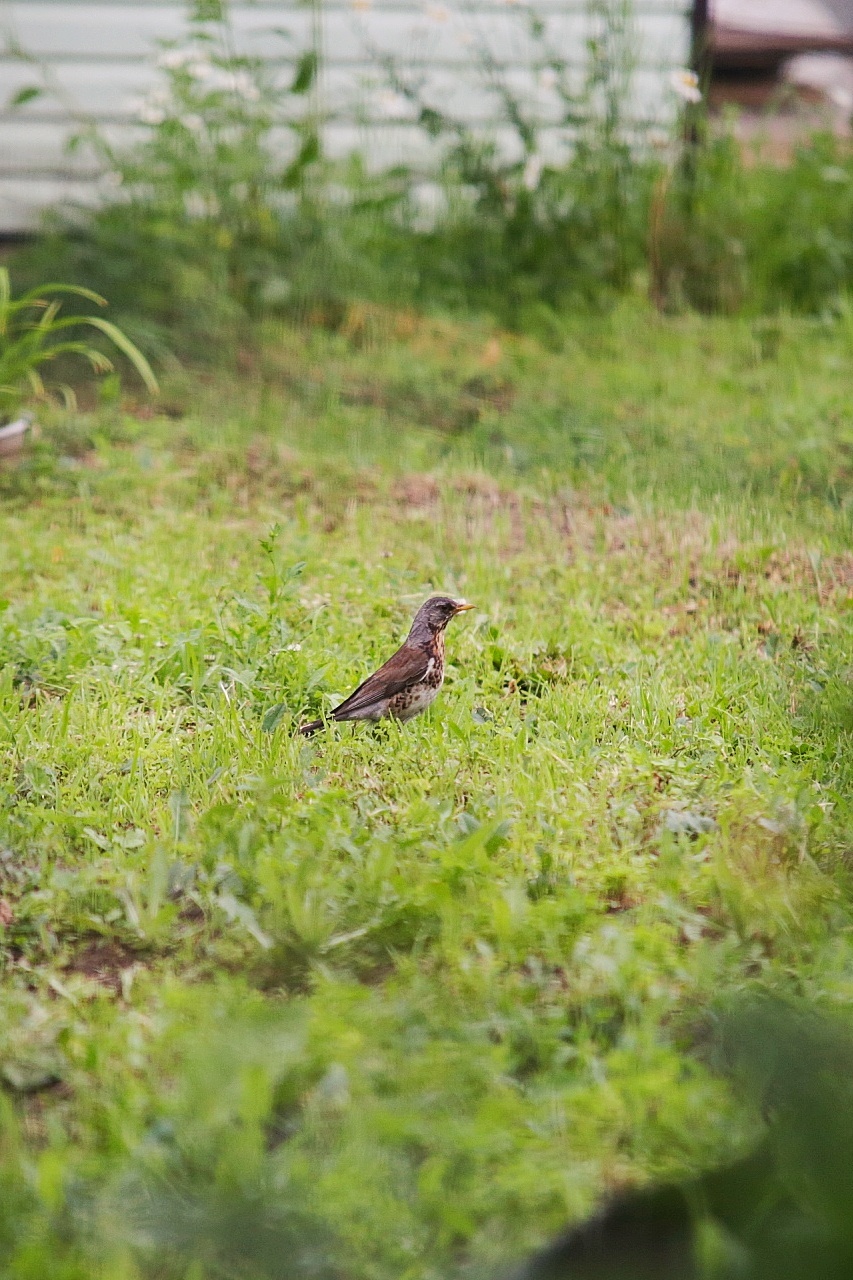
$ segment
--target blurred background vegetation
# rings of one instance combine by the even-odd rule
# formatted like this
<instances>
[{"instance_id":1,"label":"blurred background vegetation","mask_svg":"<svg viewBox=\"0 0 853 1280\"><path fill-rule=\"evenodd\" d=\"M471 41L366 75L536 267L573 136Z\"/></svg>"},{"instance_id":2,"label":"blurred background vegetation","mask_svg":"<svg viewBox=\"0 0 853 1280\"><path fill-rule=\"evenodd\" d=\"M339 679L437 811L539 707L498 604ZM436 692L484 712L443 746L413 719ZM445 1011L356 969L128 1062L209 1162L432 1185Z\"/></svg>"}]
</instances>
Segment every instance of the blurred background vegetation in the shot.
<instances>
[{"instance_id":1,"label":"blurred background vegetation","mask_svg":"<svg viewBox=\"0 0 853 1280\"><path fill-rule=\"evenodd\" d=\"M737 137L734 117L708 121L699 80L674 76L671 94L680 107L672 130L638 129L630 91L635 58L630 6L610 0L589 0L591 28L582 75L556 47L535 8L516 5L510 12L530 52L530 70L557 103L547 128L565 142L560 162L543 142L543 120L482 42L460 74L492 97L495 126L476 126L447 112L408 68L377 49L376 68L392 108L421 130L434 161L426 203L422 163L375 171L356 153L333 161L324 154L315 85L322 68L320 47L289 50L294 70L289 85L272 78L268 59L239 53L225 2L201 0L188 11L187 38L159 48L160 86L140 105L136 143L111 145L95 123L81 120L72 143L94 149L115 193L92 210L56 210L38 240L12 257L12 273L22 288L52 277L92 288L110 299L114 317L151 352L220 357L246 336L251 319L273 315L300 317L335 328L354 300L494 315L503 325L555 338L566 310L610 308L625 293L647 292L659 309L756 315L841 309L853 279L853 162L847 140L827 125L795 143L785 165ZM34 81L16 95L22 107L43 91L33 64Z\"/></svg>"}]
</instances>

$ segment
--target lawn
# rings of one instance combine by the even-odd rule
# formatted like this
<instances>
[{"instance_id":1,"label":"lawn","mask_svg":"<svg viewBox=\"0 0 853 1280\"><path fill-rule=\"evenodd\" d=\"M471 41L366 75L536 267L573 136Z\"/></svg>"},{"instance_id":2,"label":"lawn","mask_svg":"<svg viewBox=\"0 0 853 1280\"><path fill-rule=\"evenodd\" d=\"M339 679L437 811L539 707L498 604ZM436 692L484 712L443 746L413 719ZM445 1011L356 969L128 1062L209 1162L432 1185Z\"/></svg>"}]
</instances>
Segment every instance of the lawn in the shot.
<instances>
[{"instance_id":1,"label":"lawn","mask_svg":"<svg viewBox=\"0 0 853 1280\"><path fill-rule=\"evenodd\" d=\"M116 402L112 385L89 412L44 412L42 434L25 466L0 472L0 1010L3 1276L73 1278L334 1276L360 1280L492 1275L615 1188L700 1167L740 1151L759 1121L735 1100L709 1049L718 999L755 982L845 1005L853 999L849 858L853 769L853 432L849 384L853 338L847 321L666 319L627 303L612 316L571 320L549 348L490 326L353 307L339 331L270 327L230 371L168 374L159 406ZM449 626L447 684L429 714L406 725L335 726L307 742L293 732L302 719L329 708L398 645L418 604L434 590L466 595L478 607Z\"/></svg>"}]
</instances>

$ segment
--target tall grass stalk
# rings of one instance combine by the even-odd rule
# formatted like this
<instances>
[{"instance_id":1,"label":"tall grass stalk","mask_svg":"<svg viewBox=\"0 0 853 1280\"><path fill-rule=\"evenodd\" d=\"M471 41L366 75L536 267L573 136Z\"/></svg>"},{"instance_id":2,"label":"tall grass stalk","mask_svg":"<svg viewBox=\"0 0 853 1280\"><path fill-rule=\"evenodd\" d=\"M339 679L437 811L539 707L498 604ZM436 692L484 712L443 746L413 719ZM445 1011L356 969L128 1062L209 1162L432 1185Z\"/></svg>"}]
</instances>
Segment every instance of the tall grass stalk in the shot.
<instances>
[{"instance_id":1,"label":"tall grass stalk","mask_svg":"<svg viewBox=\"0 0 853 1280\"><path fill-rule=\"evenodd\" d=\"M98 331L128 361L150 393L157 393L158 384L150 365L139 349L115 324L97 315L60 315L62 295L82 299L99 307L106 306L106 300L92 290L79 286L57 283L44 284L17 297L13 297L8 269L0 266L0 418L17 410L27 395L44 398L47 394L42 372L45 365L72 357L83 359L97 375L112 372L113 362L100 348L72 335L75 330L88 329ZM73 391L66 385L62 389L67 401L73 398Z\"/></svg>"}]
</instances>

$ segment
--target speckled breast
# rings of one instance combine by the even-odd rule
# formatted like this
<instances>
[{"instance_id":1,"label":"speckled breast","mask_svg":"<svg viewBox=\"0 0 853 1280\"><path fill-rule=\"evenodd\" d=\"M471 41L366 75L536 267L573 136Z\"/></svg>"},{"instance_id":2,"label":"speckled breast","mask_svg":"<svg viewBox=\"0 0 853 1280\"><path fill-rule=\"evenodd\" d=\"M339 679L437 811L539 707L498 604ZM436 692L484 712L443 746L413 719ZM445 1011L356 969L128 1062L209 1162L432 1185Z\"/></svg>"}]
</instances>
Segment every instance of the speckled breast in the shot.
<instances>
[{"instance_id":1,"label":"speckled breast","mask_svg":"<svg viewBox=\"0 0 853 1280\"><path fill-rule=\"evenodd\" d=\"M409 720L427 709L434 700L443 682L444 674L444 644L437 643L422 680L392 697L388 705L388 714L402 721Z\"/></svg>"}]
</instances>

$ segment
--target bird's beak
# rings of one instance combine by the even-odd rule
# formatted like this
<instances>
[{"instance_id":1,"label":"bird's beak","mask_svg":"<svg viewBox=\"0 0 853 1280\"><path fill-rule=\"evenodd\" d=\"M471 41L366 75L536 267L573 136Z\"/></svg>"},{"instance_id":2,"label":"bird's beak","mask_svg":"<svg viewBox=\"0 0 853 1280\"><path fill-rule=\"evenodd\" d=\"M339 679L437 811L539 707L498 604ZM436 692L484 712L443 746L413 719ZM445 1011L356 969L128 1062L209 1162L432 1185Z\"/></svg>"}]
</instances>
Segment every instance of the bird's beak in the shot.
<instances>
[{"instance_id":1,"label":"bird's beak","mask_svg":"<svg viewBox=\"0 0 853 1280\"><path fill-rule=\"evenodd\" d=\"M476 607L474 604L460 601L456 603L454 613L457 614L463 612L472 610Z\"/></svg>"}]
</instances>

